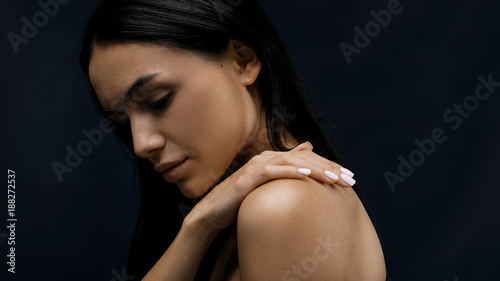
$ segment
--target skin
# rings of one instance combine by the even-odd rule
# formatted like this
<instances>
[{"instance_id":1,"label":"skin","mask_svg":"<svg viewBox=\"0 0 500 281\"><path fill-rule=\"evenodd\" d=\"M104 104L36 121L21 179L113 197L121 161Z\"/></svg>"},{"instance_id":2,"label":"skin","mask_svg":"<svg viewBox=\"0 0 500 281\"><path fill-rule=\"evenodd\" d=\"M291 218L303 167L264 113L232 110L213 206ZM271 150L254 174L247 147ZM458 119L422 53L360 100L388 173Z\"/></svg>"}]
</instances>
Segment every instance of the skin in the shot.
<instances>
[{"instance_id":1,"label":"skin","mask_svg":"<svg viewBox=\"0 0 500 281\"><path fill-rule=\"evenodd\" d=\"M238 217L238 237L239 274L242 280L301 280L305 278L309 280L385 280L385 267L382 250L376 233L364 208L353 190L321 183L309 177L302 180L283 179L266 183L247 196L241 207Z\"/></svg>"},{"instance_id":2,"label":"skin","mask_svg":"<svg viewBox=\"0 0 500 281\"><path fill-rule=\"evenodd\" d=\"M100 47L95 49L89 68L91 82L103 106L108 109L116 101L121 100L133 81L141 76L161 73L144 86L153 93L141 101L129 104L123 108L131 123L135 152L138 156L150 159L153 165L188 158L181 177L175 182L185 196L192 198L203 195L215 184L218 177L223 174L240 151L252 148L256 151L270 149L255 136L260 136L263 128L258 108L259 106L254 83L260 68L260 61L250 62L251 66L236 72L240 65L234 64L230 56L219 62L209 61L191 52L176 48L168 48L156 45L129 44ZM147 106L170 93L175 93L172 103L166 110L160 111L149 110ZM297 141L292 141L292 146L296 145Z\"/></svg>"},{"instance_id":3,"label":"skin","mask_svg":"<svg viewBox=\"0 0 500 281\"><path fill-rule=\"evenodd\" d=\"M286 146L295 149L290 152L270 152L271 147L267 140L265 116L260 110L260 102L255 84L261 69L261 63L251 48L231 39L225 56L217 60L208 59L196 53L178 48L142 43L99 45L94 49L89 66L89 77L103 107L118 111L110 117L120 121L130 120L135 152L139 157L146 158L156 165L187 158L186 164L175 183L186 197L195 198L207 193L226 170L243 167L211 191L191 212L173 243L144 280L192 280L193 274L208 246L219 231L233 222L238 215L237 239L228 240L227 246L233 254L229 261L222 258L218 261L225 265L223 271L231 273L227 280L282 280L284 274L288 274L284 280L300 280L305 272L286 273L316 250L319 242L315 242L318 237L327 239L338 246L314 271L308 273L308 280L385 280L385 266L378 238L362 205L353 190L341 179L334 181L324 175L325 168L341 175L340 166L316 155L308 145L301 145L287 131ZM137 91L137 95L129 102L122 101L124 96L136 79L149 75L155 75ZM150 105L167 95L174 95L167 109L150 109ZM297 167L310 168L312 172L309 177L297 174ZM211 280L223 280L222 274L215 272Z\"/></svg>"}]
</instances>

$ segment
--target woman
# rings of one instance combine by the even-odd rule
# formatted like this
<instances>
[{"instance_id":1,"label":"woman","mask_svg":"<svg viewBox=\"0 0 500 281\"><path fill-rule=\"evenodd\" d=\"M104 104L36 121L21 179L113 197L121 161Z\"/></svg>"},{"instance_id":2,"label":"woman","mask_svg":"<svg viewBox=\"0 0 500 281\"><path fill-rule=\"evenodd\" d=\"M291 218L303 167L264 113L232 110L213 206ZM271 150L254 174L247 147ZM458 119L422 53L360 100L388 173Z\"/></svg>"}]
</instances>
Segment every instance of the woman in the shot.
<instances>
[{"instance_id":1,"label":"woman","mask_svg":"<svg viewBox=\"0 0 500 281\"><path fill-rule=\"evenodd\" d=\"M352 173L343 167L328 135L307 96L287 51L271 23L256 1L132 0L105 0L96 9L88 22L80 56L81 64L91 83L96 104L104 115L111 119L116 133L127 147L135 153L141 188L141 209L129 256L127 274L140 280L386 280L382 249L371 221L356 193L350 186L355 184ZM193 206L192 210L184 217L186 206ZM197 200L206 194L195 206L189 199Z\"/></svg>"}]
</instances>

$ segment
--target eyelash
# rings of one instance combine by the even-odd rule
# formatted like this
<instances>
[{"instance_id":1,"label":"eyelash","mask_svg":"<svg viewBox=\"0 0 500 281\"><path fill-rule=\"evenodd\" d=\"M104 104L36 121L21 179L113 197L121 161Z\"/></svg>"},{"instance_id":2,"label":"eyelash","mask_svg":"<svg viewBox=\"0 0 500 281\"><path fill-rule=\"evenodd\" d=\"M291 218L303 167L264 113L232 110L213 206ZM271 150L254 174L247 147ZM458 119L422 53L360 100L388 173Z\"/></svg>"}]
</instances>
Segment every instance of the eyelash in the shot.
<instances>
[{"instance_id":1,"label":"eyelash","mask_svg":"<svg viewBox=\"0 0 500 281\"><path fill-rule=\"evenodd\" d=\"M171 93L169 94L155 102L151 104L149 108L152 110L156 110L164 109L170 105L172 98L173 93Z\"/></svg>"},{"instance_id":2,"label":"eyelash","mask_svg":"<svg viewBox=\"0 0 500 281\"><path fill-rule=\"evenodd\" d=\"M165 96L157 101L153 103L149 106L150 110L161 110L166 108L170 105L172 101L172 97L174 93L170 93ZM121 125L125 125L129 123L129 119L123 115L120 115L120 117L114 117L112 116L118 114L118 112L110 112L106 114L106 117L117 123ZM120 119L120 121L119 121L115 119Z\"/></svg>"}]
</instances>

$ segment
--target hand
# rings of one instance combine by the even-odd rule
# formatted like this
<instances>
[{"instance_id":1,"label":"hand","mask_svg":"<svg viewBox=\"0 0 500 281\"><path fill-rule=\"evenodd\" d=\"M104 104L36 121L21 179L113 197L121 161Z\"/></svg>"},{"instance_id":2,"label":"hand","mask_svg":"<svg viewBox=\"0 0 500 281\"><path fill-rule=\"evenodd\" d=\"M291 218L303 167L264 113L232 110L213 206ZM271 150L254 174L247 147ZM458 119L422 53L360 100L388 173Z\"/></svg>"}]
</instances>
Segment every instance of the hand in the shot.
<instances>
[{"instance_id":1,"label":"hand","mask_svg":"<svg viewBox=\"0 0 500 281\"><path fill-rule=\"evenodd\" d=\"M190 222L201 225L208 233L213 234L232 224L236 218L240 206L247 195L259 186L271 180L282 178L304 178L308 176L328 184L336 184L340 186L347 187L353 186L355 182L352 178L352 172L329 160L318 155L312 151L312 146L308 141L297 146L288 152L274 151L264 151L250 159L247 163L214 188L197 204L186 218Z\"/></svg>"}]
</instances>

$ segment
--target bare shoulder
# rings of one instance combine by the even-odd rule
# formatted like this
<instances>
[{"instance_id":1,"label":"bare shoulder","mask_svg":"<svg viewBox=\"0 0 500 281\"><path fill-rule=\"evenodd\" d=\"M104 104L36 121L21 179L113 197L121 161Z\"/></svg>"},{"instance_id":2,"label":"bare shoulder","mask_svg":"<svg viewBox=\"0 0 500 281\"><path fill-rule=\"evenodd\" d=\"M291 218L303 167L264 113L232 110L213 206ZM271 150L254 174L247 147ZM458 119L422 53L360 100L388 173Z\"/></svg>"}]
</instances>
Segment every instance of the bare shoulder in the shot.
<instances>
[{"instance_id":1,"label":"bare shoulder","mask_svg":"<svg viewBox=\"0 0 500 281\"><path fill-rule=\"evenodd\" d=\"M371 223L360 201L352 189L321 183L311 178L302 179L279 179L264 184L248 195L241 205L238 217L238 251L242 280L364 280L385 280L385 267L379 241ZM373 262L374 258L382 262ZM371 278L365 278L369 272Z\"/></svg>"},{"instance_id":2,"label":"bare shoulder","mask_svg":"<svg viewBox=\"0 0 500 281\"><path fill-rule=\"evenodd\" d=\"M240 210L240 215L244 216L247 215L245 211L251 211L251 218L256 210L263 211L272 212L278 215L288 215L297 212L305 215L304 210L312 211L319 210L318 216L329 212L327 210L336 210L344 213L349 211L354 213L359 206L356 194L351 188L345 188L335 185L324 184L311 178L306 178L302 179L281 179L275 180L265 183L249 194L244 201Z\"/></svg>"},{"instance_id":3,"label":"bare shoulder","mask_svg":"<svg viewBox=\"0 0 500 281\"><path fill-rule=\"evenodd\" d=\"M302 179L281 179L268 182L262 185L248 195L241 205L238 217L238 226L241 230L261 228L277 228L283 231L288 227L292 227L296 231L312 231L316 233L320 230L327 232L334 230L339 235L349 233L349 229L345 227L347 222L353 226L358 219L361 205L354 191L340 186L324 184L311 178Z\"/></svg>"}]
</instances>

